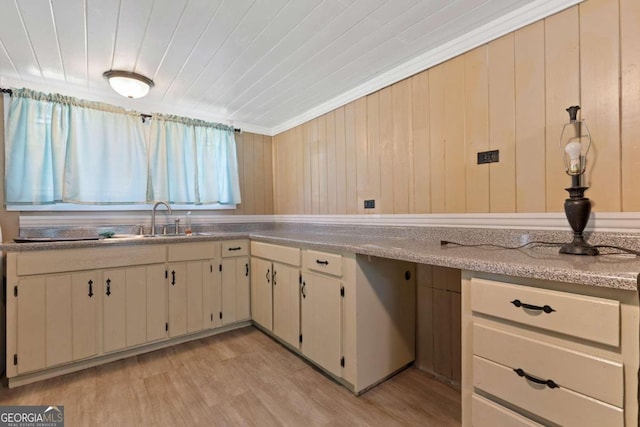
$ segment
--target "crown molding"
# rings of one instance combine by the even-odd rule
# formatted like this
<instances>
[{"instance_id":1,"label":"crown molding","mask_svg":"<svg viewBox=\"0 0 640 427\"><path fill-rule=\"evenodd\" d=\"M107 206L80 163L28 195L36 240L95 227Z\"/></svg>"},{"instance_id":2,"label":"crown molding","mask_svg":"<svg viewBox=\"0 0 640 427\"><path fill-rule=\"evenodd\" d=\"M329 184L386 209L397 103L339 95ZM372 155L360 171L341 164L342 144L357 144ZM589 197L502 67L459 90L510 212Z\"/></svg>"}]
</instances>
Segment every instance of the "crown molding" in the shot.
<instances>
[{"instance_id":1,"label":"crown molding","mask_svg":"<svg viewBox=\"0 0 640 427\"><path fill-rule=\"evenodd\" d=\"M365 83L272 128L270 135L276 135L320 116L335 109L434 66L513 31L535 22L580 3L585 0L537 0L444 44L377 76Z\"/></svg>"}]
</instances>

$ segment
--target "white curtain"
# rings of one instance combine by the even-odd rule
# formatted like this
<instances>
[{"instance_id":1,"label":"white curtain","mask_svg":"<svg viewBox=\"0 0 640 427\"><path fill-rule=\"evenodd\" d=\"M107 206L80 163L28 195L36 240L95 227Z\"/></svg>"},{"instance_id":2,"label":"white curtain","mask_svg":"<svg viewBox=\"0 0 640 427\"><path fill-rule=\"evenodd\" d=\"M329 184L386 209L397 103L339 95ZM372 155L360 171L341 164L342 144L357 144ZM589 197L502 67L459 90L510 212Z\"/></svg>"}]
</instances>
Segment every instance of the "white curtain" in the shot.
<instances>
[{"instance_id":1,"label":"white curtain","mask_svg":"<svg viewBox=\"0 0 640 427\"><path fill-rule=\"evenodd\" d=\"M147 173L147 155L142 124L138 113L128 112L120 108L58 95L48 95L24 89L13 90L9 109L5 166L6 204L43 204L60 202L102 204L146 203Z\"/></svg>"},{"instance_id":2,"label":"white curtain","mask_svg":"<svg viewBox=\"0 0 640 427\"><path fill-rule=\"evenodd\" d=\"M74 106L70 110L68 143L65 164L64 201L73 203L114 204L146 203L147 175L147 154L142 123L138 113L106 111Z\"/></svg>"},{"instance_id":3,"label":"white curtain","mask_svg":"<svg viewBox=\"0 0 640 427\"><path fill-rule=\"evenodd\" d=\"M14 91L10 102L7 122L5 152L5 195L7 203L22 204L44 204L62 201L63 191L64 165L67 141L67 128L68 106L43 99L39 100L21 96L30 94L26 91Z\"/></svg>"},{"instance_id":4,"label":"white curtain","mask_svg":"<svg viewBox=\"0 0 640 427\"><path fill-rule=\"evenodd\" d=\"M25 89L15 89L12 95L9 109L5 155L6 204L51 204L60 202L97 205L146 203L163 200L176 204L240 204L239 180L233 127L186 118L156 114L152 118L148 142L145 141L143 125L139 113L108 105L55 94L45 94Z\"/></svg>"},{"instance_id":5,"label":"white curtain","mask_svg":"<svg viewBox=\"0 0 640 427\"><path fill-rule=\"evenodd\" d=\"M235 143L233 129L227 126L190 119L156 114L152 118L149 141L149 200L167 200L171 203L190 204L236 204L241 202Z\"/></svg>"}]
</instances>

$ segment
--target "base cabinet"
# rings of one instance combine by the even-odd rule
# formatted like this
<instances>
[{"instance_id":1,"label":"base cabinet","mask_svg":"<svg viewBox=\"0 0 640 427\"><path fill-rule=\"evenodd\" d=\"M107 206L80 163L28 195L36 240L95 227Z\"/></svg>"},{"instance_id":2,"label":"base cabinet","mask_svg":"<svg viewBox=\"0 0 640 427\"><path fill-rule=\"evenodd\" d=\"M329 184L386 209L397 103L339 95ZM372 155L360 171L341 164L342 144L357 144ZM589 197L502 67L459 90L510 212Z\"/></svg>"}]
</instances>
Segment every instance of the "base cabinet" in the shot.
<instances>
[{"instance_id":1,"label":"base cabinet","mask_svg":"<svg viewBox=\"0 0 640 427\"><path fill-rule=\"evenodd\" d=\"M272 332L277 336L295 348L299 348L300 302L300 249L267 243L259 242L251 242L251 308L252 320L265 329Z\"/></svg>"},{"instance_id":2,"label":"base cabinet","mask_svg":"<svg viewBox=\"0 0 640 427\"><path fill-rule=\"evenodd\" d=\"M13 300L17 317L15 334L21 338L16 343L16 351L7 359L9 364L13 364L17 373L26 373L93 356L98 353L97 338L97 298L99 280L96 280L96 272L58 275L47 275L20 279L13 289Z\"/></svg>"},{"instance_id":3,"label":"base cabinet","mask_svg":"<svg viewBox=\"0 0 640 427\"><path fill-rule=\"evenodd\" d=\"M342 340L342 324L341 319L342 313L341 280L312 273L305 273L302 280L301 295L301 324L302 334L301 351L306 356L335 376L341 376Z\"/></svg>"},{"instance_id":4,"label":"base cabinet","mask_svg":"<svg viewBox=\"0 0 640 427\"><path fill-rule=\"evenodd\" d=\"M495 419L509 420L514 425L619 426L637 425L638 413L637 397L638 381L637 372L640 359L637 339L640 332L638 293L633 292L538 280L468 272L462 272L462 374L463 426L485 426Z\"/></svg>"},{"instance_id":5,"label":"base cabinet","mask_svg":"<svg viewBox=\"0 0 640 427\"><path fill-rule=\"evenodd\" d=\"M224 326L250 319L248 240L227 242L203 241L175 244L15 252L7 252L7 305L6 372L10 385L31 382L35 378L46 378L61 372L68 372L76 366L90 366L96 357L109 357L167 339L197 334L223 326L223 314L228 312ZM225 258L231 273L227 291L223 292L221 247L228 247L233 255ZM244 251L235 250L240 242Z\"/></svg>"},{"instance_id":6,"label":"base cabinet","mask_svg":"<svg viewBox=\"0 0 640 427\"><path fill-rule=\"evenodd\" d=\"M297 348L302 345L301 340L300 322L301 310L301 286L302 280L300 271L298 267L294 267L279 263L272 263L273 275L273 333L291 346Z\"/></svg>"},{"instance_id":7,"label":"base cabinet","mask_svg":"<svg viewBox=\"0 0 640 427\"><path fill-rule=\"evenodd\" d=\"M251 257L251 290L251 313L253 321L265 329L271 331L273 328L273 299L272 276L272 261Z\"/></svg>"},{"instance_id":8,"label":"base cabinet","mask_svg":"<svg viewBox=\"0 0 640 427\"><path fill-rule=\"evenodd\" d=\"M407 366L415 360L415 264L411 263L356 255L351 253L339 254L307 249L302 249L253 241L251 248L252 277L251 282L252 318L260 327L318 366L358 394Z\"/></svg>"},{"instance_id":9,"label":"base cabinet","mask_svg":"<svg viewBox=\"0 0 640 427\"><path fill-rule=\"evenodd\" d=\"M250 300L250 269L248 253L249 251L249 240L235 240L222 243L222 324L224 325L251 319Z\"/></svg>"}]
</instances>

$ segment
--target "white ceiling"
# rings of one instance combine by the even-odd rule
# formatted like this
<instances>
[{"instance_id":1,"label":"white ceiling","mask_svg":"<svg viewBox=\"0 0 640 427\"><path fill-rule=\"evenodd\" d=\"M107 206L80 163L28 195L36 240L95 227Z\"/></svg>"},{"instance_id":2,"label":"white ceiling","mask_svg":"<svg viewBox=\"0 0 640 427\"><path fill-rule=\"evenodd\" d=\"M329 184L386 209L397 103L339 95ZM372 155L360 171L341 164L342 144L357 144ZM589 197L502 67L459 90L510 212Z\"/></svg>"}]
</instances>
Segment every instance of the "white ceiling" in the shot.
<instances>
[{"instance_id":1,"label":"white ceiling","mask_svg":"<svg viewBox=\"0 0 640 427\"><path fill-rule=\"evenodd\" d=\"M0 86L25 87L113 103L143 112L165 112L230 123L255 132L273 134L400 79L506 32L576 3L580 0L0 0ZM135 71L153 79L156 85L145 99L127 100L113 93L101 74L108 69Z\"/></svg>"}]
</instances>

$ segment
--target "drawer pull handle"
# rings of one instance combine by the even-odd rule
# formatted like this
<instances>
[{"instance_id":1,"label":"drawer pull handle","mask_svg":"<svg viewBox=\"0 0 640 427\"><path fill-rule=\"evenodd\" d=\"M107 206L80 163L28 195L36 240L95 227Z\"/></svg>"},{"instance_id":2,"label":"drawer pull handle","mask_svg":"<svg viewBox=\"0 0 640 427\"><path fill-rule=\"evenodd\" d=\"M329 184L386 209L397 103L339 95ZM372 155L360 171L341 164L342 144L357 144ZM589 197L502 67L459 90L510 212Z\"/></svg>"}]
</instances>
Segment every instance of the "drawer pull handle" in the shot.
<instances>
[{"instance_id":1,"label":"drawer pull handle","mask_svg":"<svg viewBox=\"0 0 640 427\"><path fill-rule=\"evenodd\" d=\"M109 296L111 295L111 291L110 287L111 281L109 278L106 281L107 286L106 289L106 295Z\"/></svg>"},{"instance_id":2,"label":"drawer pull handle","mask_svg":"<svg viewBox=\"0 0 640 427\"><path fill-rule=\"evenodd\" d=\"M307 283L303 281L301 287L301 293L303 298L306 298L305 288L306 284Z\"/></svg>"},{"instance_id":3,"label":"drawer pull handle","mask_svg":"<svg viewBox=\"0 0 640 427\"><path fill-rule=\"evenodd\" d=\"M177 272L173 271L170 273L172 274L172 278L171 285L175 285L176 283L176 273Z\"/></svg>"},{"instance_id":4,"label":"drawer pull handle","mask_svg":"<svg viewBox=\"0 0 640 427\"><path fill-rule=\"evenodd\" d=\"M525 303L522 303L520 300L516 299L515 300L510 302L516 307L522 307L526 309L532 310L543 311L543 312L548 314L555 311L553 308L548 305L540 306L533 305Z\"/></svg>"},{"instance_id":5,"label":"drawer pull handle","mask_svg":"<svg viewBox=\"0 0 640 427\"><path fill-rule=\"evenodd\" d=\"M545 380L539 379L528 374L522 369L521 368L513 369L513 371L520 377L524 377L528 380L533 382L537 384L545 385L551 389L558 388L560 387L552 380L550 378L549 380Z\"/></svg>"},{"instance_id":6,"label":"drawer pull handle","mask_svg":"<svg viewBox=\"0 0 640 427\"><path fill-rule=\"evenodd\" d=\"M245 265L245 276L249 276L249 265L247 262Z\"/></svg>"},{"instance_id":7,"label":"drawer pull handle","mask_svg":"<svg viewBox=\"0 0 640 427\"><path fill-rule=\"evenodd\" d=\"M231 247L227 249L230 251L237 251L243 249L240 247Z\"/></svg>"},{"instance_id":8,"label":"drawer pull handle","mask_svg":"<svg viewBox=\"0 0 640 427\"><path fill-rule=\"evenodd\" d=\"M266 273L266 277L267 283L270 283L270 269L268 269Z\"/></svg>"},{"instance_id":9,"label":"drawer pull handle","mask_svg":"<svg viewBox=\"0 0 640 427\"><path fill-rule=\"evenodd\" d=\"M325 266L329 264L329 262L330 261L326 260L323 261L318 259L317 258L316 263L320 265L325 265Z\"/></svg>"},{"instance_id":10,"label":"drawer pull handle","mask_svg":"<svg viewBox=\"0 0 640 427\"><path fill-rule=\"evenodd\" d=\"M93 289L92 284L93 286L93 281L91 280L88 281L89 290L88 295L90 298L94 295L93 293Z\"/></svg>"}]
</instances>

